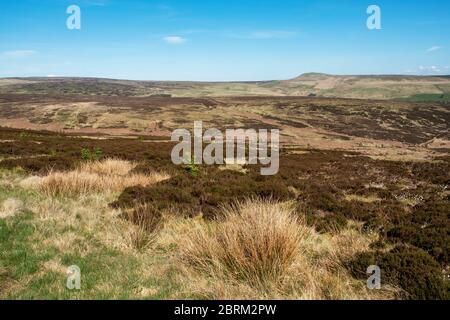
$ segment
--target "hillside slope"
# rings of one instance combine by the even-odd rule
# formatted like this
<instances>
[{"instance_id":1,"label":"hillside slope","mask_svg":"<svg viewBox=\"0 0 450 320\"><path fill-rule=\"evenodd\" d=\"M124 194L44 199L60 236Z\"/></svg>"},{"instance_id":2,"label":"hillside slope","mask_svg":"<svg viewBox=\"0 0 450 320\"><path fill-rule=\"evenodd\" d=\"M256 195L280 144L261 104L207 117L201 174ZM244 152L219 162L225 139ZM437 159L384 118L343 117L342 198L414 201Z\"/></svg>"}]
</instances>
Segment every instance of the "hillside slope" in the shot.
<instances>
[{"instance_id":1,"label":"hillside slope","mask_svg":"<svg viewBox=\"0 0 450 320\"><path fill-rule=\"evenodd\" d=\"M289 80L248 82L182 82L160 81L140 81L105 79L89 78L14 78L0 79L0 94L14 93L51 94L58 95L62 94L124 96L138 96L169 95L177 97L250 96L316 96L342 98L375 99L402 99L442 101L448 101L450 93L450 77L444 76L425 77L421 76L340 76L315 73L308 73Z\"/></svg>"},{"instance_id":2,"label":"hillside slope","mask_svg":"<svg viewBox=\"0 0 450 320\"><path fill-rule=\"evenodd\" d=\"M305 74L290 80L282 81L282 85L290 89L294 95L315 94L319 96L348 98L371 99L391 99L412 97L421 94L442 95L450 92L450 78L443 76L439 77L407 76L396 75L366 76L340 76L312 73Z\"/></svg>"}]
</instances>

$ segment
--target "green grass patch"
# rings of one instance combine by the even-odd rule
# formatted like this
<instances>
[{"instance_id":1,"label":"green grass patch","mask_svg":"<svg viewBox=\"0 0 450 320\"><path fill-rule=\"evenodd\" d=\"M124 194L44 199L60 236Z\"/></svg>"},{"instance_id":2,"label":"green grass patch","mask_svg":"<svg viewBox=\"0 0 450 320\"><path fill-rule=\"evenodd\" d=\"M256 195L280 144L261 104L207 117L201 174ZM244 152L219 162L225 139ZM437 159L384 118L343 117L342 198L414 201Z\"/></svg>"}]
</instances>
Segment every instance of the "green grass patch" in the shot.
<instances>
[{"instance_id":1,"label":"green grass patch","mask_svg":"<svg viewBox=\"0 0 450 320\"><path fill-rule=\"evenodd\" d=\"M39 271L40 264L50 259L56 253L51 251L37 252L32 248L32 236L36 230L32 222L33 213L27 211L18 216L6 219L0 219L0 270L3 270L4 277L0 277L0 298L9 281L19 281L22 279L35 274Z\"/></svg>"},{"instance_id":2,"label":"green grass patch","mask_svg":"<svg viewBox=\"0 0 450 320\"><path fill-rule=\"evenodd\" d=\"M443 94L418 94L405 98L398 99L398 100L408 102L430 102L449 103L450 101L450 93L447 93Z\"/></svg>"}]
</instances>

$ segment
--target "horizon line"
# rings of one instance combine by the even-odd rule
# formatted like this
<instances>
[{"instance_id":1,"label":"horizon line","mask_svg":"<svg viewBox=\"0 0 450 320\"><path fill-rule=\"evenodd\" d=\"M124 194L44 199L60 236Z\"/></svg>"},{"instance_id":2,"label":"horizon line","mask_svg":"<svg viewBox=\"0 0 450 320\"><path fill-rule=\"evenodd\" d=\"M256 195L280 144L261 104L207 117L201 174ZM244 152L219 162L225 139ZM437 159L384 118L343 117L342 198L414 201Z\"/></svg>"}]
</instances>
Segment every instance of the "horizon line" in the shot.
<instances>
[{"instance_id":1,"label":"horizon line","mask_svg":"<svg viewBox=\"0 0 450 320\"><path fill-rule=\"evenodd\" d=\"M419 74L384 74L334 74L318 72L306 72L294 77L286 79L277 79L255 80L168 80L148 79L116 78L105 76L60 76L56 75L46 76L0 76L0 79L75 79L90 79L109 80L132 81L155 82L177 82L200 83L249 83L262 82L285 81L293 80L303 76L316 75L335 77L410 77L427 78L438 77L436 78L445 77L450 77L450 74L421 75Z\"/></svg>"}]
</instances>

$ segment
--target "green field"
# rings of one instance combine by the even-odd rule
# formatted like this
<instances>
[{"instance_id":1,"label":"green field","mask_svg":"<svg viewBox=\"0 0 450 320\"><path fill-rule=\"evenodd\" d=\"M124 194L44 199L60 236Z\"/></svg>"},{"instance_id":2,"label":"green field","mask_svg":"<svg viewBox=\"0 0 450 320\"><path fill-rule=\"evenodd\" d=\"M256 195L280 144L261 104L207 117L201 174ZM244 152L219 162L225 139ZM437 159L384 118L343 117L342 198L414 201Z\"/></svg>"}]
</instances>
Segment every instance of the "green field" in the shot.
<instances>
[{"instance_id":1,"label":"green field","mask_svg":"<svg viewBox=\"0 0 450 320\"><path fill-rule=\"evenodd\" d=\"M449 103L450 101L450 93L446 93L442 94L419 94L406 98L398 99L402 101L413 102L432 102L445 103Z\"/></svg>"}]
</instances>

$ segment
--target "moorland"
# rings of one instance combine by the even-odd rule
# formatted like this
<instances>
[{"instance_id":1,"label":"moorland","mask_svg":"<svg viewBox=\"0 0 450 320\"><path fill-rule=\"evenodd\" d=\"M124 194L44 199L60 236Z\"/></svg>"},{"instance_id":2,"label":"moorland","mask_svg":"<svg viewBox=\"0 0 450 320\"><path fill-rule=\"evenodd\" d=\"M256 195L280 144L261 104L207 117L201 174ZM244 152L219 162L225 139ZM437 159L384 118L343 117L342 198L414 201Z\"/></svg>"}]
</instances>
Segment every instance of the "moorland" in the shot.
<instances>
[{"instance_id":1,"label":"moorland","mask_svg":"<svg viewBox=\"0 0 450 320\"><path fill-rule=\"evenodd\" d=\"M449 299L450 205L450 103L450 77L356 76L333 76L321 74L306 74L292 80L238 83L159 82L77 78L0 78L0 299L368 299ZM173 165L170 156L174 143L170 141L170 132L179 128L191 129L195 120L202 120L205 128L279 129L281 144L280 169L276 176L260 176L260 165ZM367 268L377 264L382 270L382 289L373 291L366 287ZM81 290L70 290L66 287L67 267L78 265L82 273Z\"/></svg>"}]
</instances>

